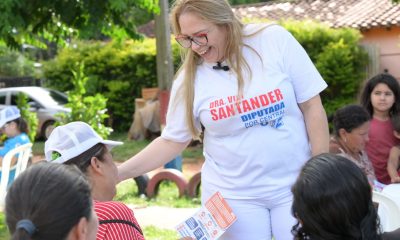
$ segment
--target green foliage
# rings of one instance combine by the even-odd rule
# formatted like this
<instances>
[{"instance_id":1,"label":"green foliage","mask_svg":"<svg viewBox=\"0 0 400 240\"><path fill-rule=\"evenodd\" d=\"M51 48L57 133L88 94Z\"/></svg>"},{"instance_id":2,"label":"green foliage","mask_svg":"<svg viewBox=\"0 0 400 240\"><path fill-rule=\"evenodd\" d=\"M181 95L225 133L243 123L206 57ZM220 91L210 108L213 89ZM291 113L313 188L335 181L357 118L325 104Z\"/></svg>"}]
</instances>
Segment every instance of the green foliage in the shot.
<instances>
[{"instance_id":1,"label":"green foliage","mask_svg":"<svg viewBox=\"0 0 400 240\"><path fill-rule=\"evenodd\" d=\"M42 155L43 157L44 153L44 143L46 142L38 140L40 141L38 141L34 142L32 148L32 154L35 155Z\"/></svg>"},{"instance_id":2,"label":"green foliage","mask_svg":"<svg viewBox=\"0 0 400 240\"><path fill-rule=\"evenodd\" d=\"M174 240L179 239L178 233L175 230L161 229L151 225L152 226L148 226L144 227L143 231L145 239L150 240Z\"/></svg>"},{"instance_id":3,"label":"green foliage","mask_svg":"<svg viewBox=\"0 0 400 240\"><path fill-rule=\"evenodd\" d=\"M56 58L50 62L44 63L44 74L47 80L46 85L52 88L58 89L62 91L68 91L72 88L72 84L70 80L72 77L70 70L77 61L85 61L85 71L89 79L86 90L88 94L102 93L108 99L107 106L108 112L110 116L109 123L115 129L121 131L127 131L132 120L135 98L141 98L141 88L153 87L157 87L156 64L156 51L154 39L147 39L143 41L110 42L106 43L94 42L76 42L69 47L61 50ZM173 47L176 68L180 60L178 46L173 42Z\"/></svg>"},{"instance_id":4,"label":"green foliage","mask_svg":"<svg viewBox=\"0 0 400 240\"><path fill-rule=\"evenodd\" d=\"M60 113L58 116L61 118L57 121L57 125L63 125L70 122L75 121L82 121L88 123L98 134L104 138L108 137L112 130L112 129L104 125L104 121L108 116L106 113L107 109L106 107L107 99L103 95L98 93L93 96L85 96L86 92L85 88L88 78L84 73L85 65L82 63L77 63L78 70L71 70L72 74L73 74L72 83L74 87L72 90L67 93L68 97L68 102L65 107L72 109L70 113Z\"/></svg>"},{"instance_id":5,"label":"green foliage","mask_svg":"<svg viewBox=\"0 0 400 240\"><path fill-rule=\"evenodd\" d=\"M328 82L329 86L321 95L324 102L327 113L332 114L339 108L346 104L354 102L361 83L365 76L362 66L364 65L362 61L364 53L361 52L360 49L352 49L351 45L347 44L341 39L339 42L329 43L321 53L317 56L316 66L320 72Z\"/></svg>"},{"instance_id":6,"label":"green foliage","mask_svg":"<svg viewBox=\"0 0 400 240\"><path fill-rule=\"evenodd\" d=\"M18 0L2 0L0 3L0 39L4 41L7 45L15 48L19 46L23 43L29 43L33 45L45 47L46 41L63 43L67 39L72 37L89 38L98 38L105 35L117 37L128 37L139 38L135 25L143 23L143 16L142 12L154 13L158 12L158 0L123 0L101 1L82 0L78 1Z\"/></svg>"},{"instance_id":7,"label":"green foliage","mask_svg":"<svg viewBox=\"0 0 400 240\"><path fill-rule=\"evenodd\" d=\"M15 77L20 76L27 76L31 75L34 71L33 61L30 60L18 51L14 51L9 49L5 46L0 46L0 76L11 76Z\"/></svg>"},{"instance_id":8,"label":"green foliage","mask_svg":"<svg viewBox=\"0 0 400 240\"><path fill-rule=\"evenodd\" d=\"M0 240L3 240L10 239L9 231L8 230L5 219L5 215L4 212L0 212Z\"/></svg>"},{"instance_id":9,"label":"green foliage","mask_svg":"<svg viewBox=\"0 0 400 240\"><path fill-rule=\"evenodd\" d=\"M347 104L355 102L361 84L364 79L366 74L365 70L368 62L368 54L358 45L362 35L356 30L349 28L333 29L324 24L309 20L301 21L286 20L279 23L292 33L294 36L304 48L322 76L329 86L321 94L322 101L328 116L332 115L338 108ZM246 19L246 22L271 22L266 19Z\"/></svg>"},{"instance_id":10,"label":"green foliage","mask_svg":"<svg viewBox=\"0 0 400 240\"><path fill-rule=\"evenodd\" d=\"M38 120L36 112L32 112L28 109L30 109L30 105L28 103L28 96L21 92L19 93L18 93L16 102L21 114L21 116L27 123L29 128L29 132L28 135L32 143L33 141L34 143L37 132L38 124Z\"/></svg>"},{"instance_id":11,"label":"green foliage","mask_svg":"<svg viewBox=\"0 0 400 240\"><path fill-rule=\"evenodd\" d=\"M310 21L286 21L281 24L290 31L305 49L320 73L328 85L327 89L321 93L321 97L328 116L332 114L341 106L355 102L358 91L365 77L365 71L368 60L368 54L358 45L362 35L356 30L348 28L336 29L330 28L326 25Z\"/></svg>"}]
</instances>

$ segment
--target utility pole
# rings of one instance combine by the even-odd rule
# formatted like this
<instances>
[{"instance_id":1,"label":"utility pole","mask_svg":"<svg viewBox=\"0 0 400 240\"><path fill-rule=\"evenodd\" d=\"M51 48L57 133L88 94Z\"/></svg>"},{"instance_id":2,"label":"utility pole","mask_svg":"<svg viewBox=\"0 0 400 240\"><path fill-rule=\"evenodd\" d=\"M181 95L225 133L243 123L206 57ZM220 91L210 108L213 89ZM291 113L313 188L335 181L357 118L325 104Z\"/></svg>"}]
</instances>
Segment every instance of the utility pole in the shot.
<instances>
[{"instance_id":1,"label":"utility pole","mask_svg":"<svg viewBox=\"0 0 400 240\"><path fill-rule=\"evenodd\" d=\"M157 67L157 72L158 88L161 90L170 90L174 74L172 53L171 46L171 34L169 21L168 4L168 0L159 0L160 14L155 16L156 43L156 49L157 53L156 57Z\"/></svg>"}]
</instances>

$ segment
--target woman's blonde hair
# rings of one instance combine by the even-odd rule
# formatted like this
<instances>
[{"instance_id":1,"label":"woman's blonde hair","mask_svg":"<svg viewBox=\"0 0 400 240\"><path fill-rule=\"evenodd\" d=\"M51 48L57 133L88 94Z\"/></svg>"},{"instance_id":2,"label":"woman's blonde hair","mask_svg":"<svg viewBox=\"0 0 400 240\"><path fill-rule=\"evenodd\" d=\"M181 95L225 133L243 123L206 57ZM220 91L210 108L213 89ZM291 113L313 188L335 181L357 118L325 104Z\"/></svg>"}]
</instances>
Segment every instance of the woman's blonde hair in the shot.
<instances>
[{"instance_id":1,"label":"woman's blonde hair","mask_svg":"<svg viewBox=\"0 0 400 240\"><path fill-rule=\"evenodd\" d=\"M226 43L225 48L222 53L231 70L237 75L238 87L238 97L240 98L243 92L244 84L244 79L241 65L251 74L250 68L243 56L241 49L243 46L243 24L233 12L227 0L176 0L172 6L171 17L171 21L174 33L177 35L181 33L179 22L180 16L185 13L189 13L194 14L204 20L221 27L225 28L227 33L226 38ZM198 138L200 134L194 123L193 111L194 93L194 82L197 66L203 60L199 55L190 49L183 49L182 54L182 59L183 63L177 73L178 74L184 69L184 74L183 87L180 92L184 99L184 104L186 107L186 118L193 138Z\"/></svg>"}]
</instances>

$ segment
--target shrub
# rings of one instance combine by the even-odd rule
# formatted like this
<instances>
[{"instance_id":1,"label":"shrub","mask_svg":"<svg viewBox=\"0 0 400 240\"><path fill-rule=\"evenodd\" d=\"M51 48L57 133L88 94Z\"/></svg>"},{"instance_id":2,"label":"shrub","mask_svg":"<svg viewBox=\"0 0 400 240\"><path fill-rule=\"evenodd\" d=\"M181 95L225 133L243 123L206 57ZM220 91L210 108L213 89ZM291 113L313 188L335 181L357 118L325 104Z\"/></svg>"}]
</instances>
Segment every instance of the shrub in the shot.
<instances>
[{"instance_id":1,"label":"shrub","mask_svg":"<svg viewBox=\"0 0 400 240\"><path fill-rule=\"evenodd\" d=\"M34 73L34 68L33 61L29 59L21 53L17 51L14 51L9 49L5 46L0 45L0 76L11 76L15 77L20 76L28 76Z\"/></svg>"},{"instance_id":2,"label":"shrub","mask_svg":"<svg viewBox=\"0 0 400 240\"><path fill-rule=\"evenodd\" d=\"M104 125L104 121L108 116L106 112L107 111L106 106L107 99L105 97L98 93L93 96L85 96L86 91L85 86L88 80L84 72L84 63L76 63L78 70L72 70L73 77L72 82L74 86L72 90L67 93L68 97L68 102L65 106L71 109L71 113L58 113L59 119L56 123L56 125L63 125L73 121L82 121L88 123L98 134L104 138L107 138L112 131L112 129Z\"/></svg>"},{"instance_id":3,"label":"shrub","mask_svg":"<svg viewBox=\"0 0 400 240\"><path fill-rule=\"evenodd\" d=\"M355 102L358 91L366 75L365 71L368 60L368 54L358 45L362 35L356 30L348 28L334 29L328 27L327 25L310 21L286 21L281 24L290 31L305 49L320 73L328 85L327 89L321 93L321 98L328 116L332 115L339 107Z\"/></svg>"},{"instance_id":4,"label":"shrub","mask_svg":"<svg viewBox=\"0 0 400 240\"><path fill-rule=\"evenodd\" d=\"M127 131L132 120L132 115L134 111L134 99L140 97L142 88L157 86L155 39L147 39L141 42L137 41L128 41L123 43L113 42L79 42L61 50L56 59L44 65L44 73L47 80L46 84L62 91L70 90L72 86L70 80L72 76L70 70L75 62L85 61L85 72L88 78L87 93L93 95L98 92L103 94L108 100L108 109L110 117L109 124L120 131ZM364 74L368 56L358 44L362 35L356 30L347 28L341 29L332 29L323 24L309 21L285 21L280 24L289 30L306 50L312 60L329 86L321 95L323 103L329 116L340 106L354 102L360 85L364 78ZM172 40L175 71L180 63L180 57L177 44ZM266 21L261 18L256 21Z\"/></svg>"},{"instance_id":5,"label":"shrub","mask_svg":"<svg viewBox=\"0 0 400 240\"><path fill-rule=\"evenodd\" d=\"M102 93L108 100L109 125L121 131L127 131L130 125L134 111L134 99L141 96L141 88L153 87L157 87L156 66L156 52L154 39L147 39L141 42L137 41L127 41L123 43L113 42L104 43L96 42L78 42L71 47L62 49L54 60L44 64L44 74L47 80L45 84L50 87L58 89L62 91L69 91L72 87L70 80L72 77L70 70L74 63L80 61L85 62L85 72L88 78L87 88L86 89L88 94ZM174 45L175 65L179 62L179 53Z\"/></svg>"},{"instance_id":6,"label":"shrub","mask_svg":"<svg viewBox=\"0 0 400 240\"><path fill-rule=\"evenodd\" d=\"M17 107L19 108L20 112L22 118L26 121L29 128L29 132L28 134L29 138L32 143L35 141L36 133L37 135L38 121L37 114L34 112L32 112L28 109L30 109L30 105L28 103L28 97L27 95L23 93L19 93L17 96Z\"/></svg>"}]
</instances>

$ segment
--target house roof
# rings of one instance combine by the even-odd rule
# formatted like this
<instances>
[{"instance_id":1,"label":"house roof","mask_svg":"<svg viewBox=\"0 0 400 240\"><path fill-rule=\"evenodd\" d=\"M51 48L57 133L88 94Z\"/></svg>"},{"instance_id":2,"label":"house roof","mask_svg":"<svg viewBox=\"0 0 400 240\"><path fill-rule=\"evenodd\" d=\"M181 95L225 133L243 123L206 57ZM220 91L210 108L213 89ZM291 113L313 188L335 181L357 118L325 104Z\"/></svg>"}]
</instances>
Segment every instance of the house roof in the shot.
<instances>
[{"instance_id":1,"label":"house roof","mask_svg":"<svg viewBox=\"0 0 400 240\"><path fill-rule=\"evenodd\" d=\"M296 0L294 1L275 1L271 2L236 6L233 8L236 14L241 18L265 18L273 20L286 19L293 19L297 20L308 19L314 19L326 23L330 26L335 28L344 27L350 27L363 30L378 27L383 27L400 26L400 4L395 4L388 0L317 0L313 1L309 0Z\"/></svg>"},{"instance_id":2,"label":"house roof","mask_svg":"<svg viewBox=\"0 0 400 240\"><path fill-rule=\"evenodd\" d=\"M289 19L301 20L306 19L314 19L325 23L334 28L348 27L365 30L377 27L384 27L389 28L392 26L400 26L400 4L395 4L388 0L291 0L284 1L280 0L262 3L238 5L233 7L234 12L241 18L264 18L272 20ZM154 20L147 24L139 27L138 31L149 37L154 37Z\"/></svg>"}]
</instances>

